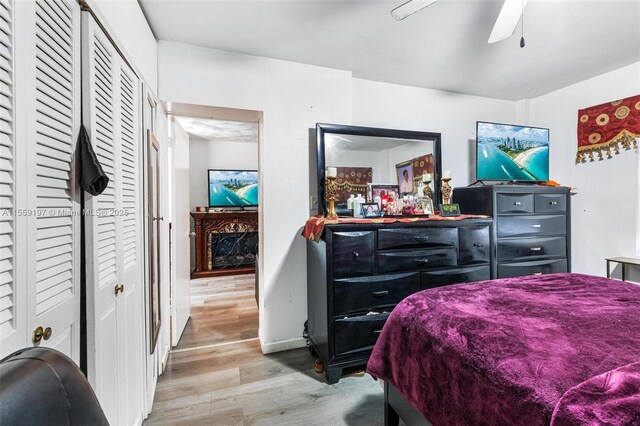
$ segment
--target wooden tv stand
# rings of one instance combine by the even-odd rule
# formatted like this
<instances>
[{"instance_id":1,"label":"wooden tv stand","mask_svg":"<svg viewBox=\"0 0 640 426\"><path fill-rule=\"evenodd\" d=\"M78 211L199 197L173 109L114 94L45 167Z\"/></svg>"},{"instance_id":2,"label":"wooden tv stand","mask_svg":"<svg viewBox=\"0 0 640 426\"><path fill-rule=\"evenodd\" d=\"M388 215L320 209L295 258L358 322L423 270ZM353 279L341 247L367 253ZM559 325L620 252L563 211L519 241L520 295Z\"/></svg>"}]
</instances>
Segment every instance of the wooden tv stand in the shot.
<instances>
[{"instance_id":1,"label":"wooden tv stand","mask_svg":"<svg viewBox=\"0 0 640 426\"><path fill-rule=\"evenodd\" d=\"M230 265L221 266L216 264L217 257L212 253L212 245L216 238L236 238L241 239L248 236L257 242L258 224L258 211L230 211L226 212L191 212L195 225L195 232L196 268L191 274L191 279L209 277L255 273L255 263L246 264L245 262L238 266ZM249 256L256 255L250 253Z\"/></svg>"}]
</instances>

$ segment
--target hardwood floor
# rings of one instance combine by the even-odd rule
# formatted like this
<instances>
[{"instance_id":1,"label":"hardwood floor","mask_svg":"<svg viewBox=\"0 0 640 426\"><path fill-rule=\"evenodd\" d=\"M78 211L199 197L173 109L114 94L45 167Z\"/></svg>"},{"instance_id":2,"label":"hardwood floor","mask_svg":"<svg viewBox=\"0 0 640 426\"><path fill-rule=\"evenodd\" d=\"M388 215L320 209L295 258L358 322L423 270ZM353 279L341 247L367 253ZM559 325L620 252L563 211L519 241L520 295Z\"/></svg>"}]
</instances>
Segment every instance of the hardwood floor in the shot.
<instances>
[{"instance_id":1,"label":"hardwood floor","mask_svg":"<svg viewBox=\"0 0 640 426\"><path fill-rule=\"evenodd\" d=\"M182 336L175 349L182 349L198 347L224 342L244 340L258 337L258 309L254 297L254 275L243 275L200 279L191 281L191 298L192 304L191 317L188 322Z\"/></svg>"},{"instance_id":2,"label":"hardwood floor","mask_svg":"<svg viewBox=\"0 0 640 426\"><path fill-rule=\"evenodd\" d=\"M192 290L198 310L194 309L189 331L180 342L181 348L172 352L164 374L159 378L152 413L144 424L151 425L179 424L202 425L357 425L375 426L383 424L383 391L381 385L369 376L344 378L336 385L327 385L323 376L312 369L314 360L306 348L266 355L262 355L258 339L230 342L223 339L238 340L238 336L250 336L250 323L257 332L258 325L251 276L193 281ZM222 328L218 328L214 311L220 312Z\"/></svg>"}]
</instances>

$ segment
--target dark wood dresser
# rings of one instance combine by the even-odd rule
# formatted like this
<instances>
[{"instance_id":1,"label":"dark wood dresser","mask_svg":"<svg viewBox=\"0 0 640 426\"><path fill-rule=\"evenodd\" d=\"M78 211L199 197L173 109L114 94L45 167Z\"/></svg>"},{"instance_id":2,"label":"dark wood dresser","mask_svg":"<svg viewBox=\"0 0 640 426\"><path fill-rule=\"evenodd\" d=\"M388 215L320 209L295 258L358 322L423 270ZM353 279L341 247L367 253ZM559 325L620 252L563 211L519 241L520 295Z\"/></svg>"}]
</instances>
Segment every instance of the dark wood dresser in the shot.
<instances>
[{"instance_id":1,"label":"dark wood dresser","mask_svg":"<svg viewBox=\"0 0 640 426\"><path fill-rule=\"evenodd\" d=\"M571 240L570 235L570 193L567 187L547 187L530 185L495 185L474 187L455 188L453 192L453 202L459 204L462 214L483 214L492 216L494 220L492 239L492 278L503 278L570 271Z\"/></svg>"},{"instance_id":2,"label":"dark wood dresser","mask_svg":"<svg viewBox=\"0 0 640 426\"><path fill-rule=\"evenodd\" d=\"M411 294L425 289L457 283L490 279L490 231L491 219L467 219L456 221L428 221L411 223L326 225L320 242L307 241L308 297L308 335L312 351L324 363L327 380L330 384L338 382L345 368L365 365L378 336L389 314L397 303Z\"/></svg>"}]
</instances>

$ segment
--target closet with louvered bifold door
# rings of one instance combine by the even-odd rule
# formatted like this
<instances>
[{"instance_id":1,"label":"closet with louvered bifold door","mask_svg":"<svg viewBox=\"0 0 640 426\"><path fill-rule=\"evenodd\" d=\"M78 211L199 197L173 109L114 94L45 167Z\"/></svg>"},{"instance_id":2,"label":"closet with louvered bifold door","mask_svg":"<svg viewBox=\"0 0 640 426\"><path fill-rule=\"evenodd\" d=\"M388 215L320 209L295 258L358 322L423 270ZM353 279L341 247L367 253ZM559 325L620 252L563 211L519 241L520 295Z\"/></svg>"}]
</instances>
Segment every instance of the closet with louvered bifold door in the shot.
<instances>
[{"instance_id":1,"label":"closet with louvered bifold door","mask_svg":"<svg viewBox=\"0 0 640 426\"><path fill-rule=\"evenodd\" d=\"M111 424L140 424L143 418L142 407L144 386L142 361L144 356L144 310L141 275L141 220L140 161L142 145L140 126L140 84L139 79L89 13L82 12L83 121L97 157L110 182L102 194L95 196L85 193L85 207L91 214L85 216L87 283L87 317L88 377Z\"/></svg>"},{"instance_id":2,"label":"closet with louvered bifold door","mask_svg":"<svg viewBox=\"0 0 640 426\"><path fill-rule=\"evenodd\" d=\"M0 216L0 356L26 346L47 346L55 348L79 362L80 284L80 235L79 196L75 176L74 154L80 121L80 12L78 2L61 0L12 1L2 0L0 5L0 201L2 210Z\"/></svg>"}]
</instances>

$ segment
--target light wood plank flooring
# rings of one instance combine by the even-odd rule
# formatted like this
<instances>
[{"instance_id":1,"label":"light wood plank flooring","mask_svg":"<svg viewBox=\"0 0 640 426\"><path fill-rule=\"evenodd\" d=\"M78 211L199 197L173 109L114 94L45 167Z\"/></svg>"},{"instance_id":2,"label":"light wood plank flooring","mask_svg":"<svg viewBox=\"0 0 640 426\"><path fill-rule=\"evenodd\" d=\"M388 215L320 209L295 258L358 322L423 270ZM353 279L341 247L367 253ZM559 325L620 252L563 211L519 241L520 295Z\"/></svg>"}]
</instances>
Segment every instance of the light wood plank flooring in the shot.
<instances>
[{"instance_id":1,"label":"light wood plank flooring","mask_svg":"<svg viewBox=\"0 0 640 426\"><path fill-rule=\"evenodd\" d=\"M200 279L191 281L191 316L175 349L182 349L198 347L219 343L257 338L258 334L258 310L254 295L254 275L243 275Z\"/></svg>"},{"instance_id":2,"label":"light wood plank flooring","mask_svg":"<svg viewBox=\"0 0 640 426\"><path fill-rule=\"evenodd\" d=\"M164 374L159 378L152 412L145 425L175 424L208 425L351 425L375 426L383 424L383 391L381 385L369 376L344 378L336 385L327 386L323 375L314 372L312 355L304 348L268 355L261 354L259 342L255 339L225 343L223 339L238 340L238 336L249 336L249 323L257 329L257 309L251 310L251 301L254 305L251 276L243 276L192 284L193 294L200 293L201 299L196 296L194 302L201 305L190 322L188 340L180 341L182 348L172 352ZM222 321L226 326L218 330L212 306L216 306L215 297L205 296L217 284L228 289L225 296L227 308L221 310L228 317ZM194 348L212 343L212 347ZM255 316L252 323L247 318ZM238 327L233 328L234 318Z\"/></svg>"}]
</instances>

